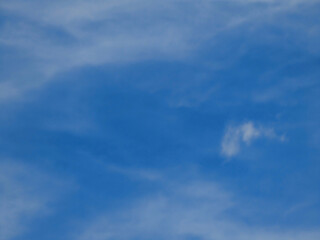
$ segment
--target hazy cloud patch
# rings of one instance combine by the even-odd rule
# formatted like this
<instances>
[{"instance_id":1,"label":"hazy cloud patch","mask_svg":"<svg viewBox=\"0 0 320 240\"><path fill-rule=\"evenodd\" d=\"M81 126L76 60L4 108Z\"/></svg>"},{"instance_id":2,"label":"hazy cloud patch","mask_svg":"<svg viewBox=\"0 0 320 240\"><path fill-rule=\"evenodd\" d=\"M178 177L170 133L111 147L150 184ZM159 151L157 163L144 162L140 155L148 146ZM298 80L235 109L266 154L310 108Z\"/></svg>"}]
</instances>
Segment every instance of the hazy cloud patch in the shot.
<instances>
[{"instance_id":1,"label":"hazy cloud patch","mask_svg":"<svg viewBox=\"0 0 320 240\"><path fill-rule=\"evenodd\" d=\"M37 169L29 165L11 161L1 161L0 166L0 239L5 240L10 240L25 232L30 227L30 221L35 218L49 214L51 210L50 204L57 199L60 192L58 189L60 185L58 181Z\"/></svg>"},{"instance_id":2,"label":"hazy cloud patch","mask_svg":"<svg viewBox=\"0 0 320 240\"><path fill-rule=\"evenodd\" d=\"M310 231L296 230L297 231L285 230L278 231L269 228L265 229L244 224L231 217L233 209L239 206L235 196L216 182L212 181L204 181L200 179L194 179L184 182L173 180L165 182L162 187L156 189L155 193L142 196L136 200L132 200L130 204L124 208L103 213L95 218L86 221L83 225L78 227L82 230L77 230L74 239L81 240L101 240L112 239L116 240L129 239L155 239L162 240L166 239L179 240L183 239L228 240L232 240L236 239L243 240L316 240L320 235L318 231L308 230Z\"/></svg>"}]
</instances>

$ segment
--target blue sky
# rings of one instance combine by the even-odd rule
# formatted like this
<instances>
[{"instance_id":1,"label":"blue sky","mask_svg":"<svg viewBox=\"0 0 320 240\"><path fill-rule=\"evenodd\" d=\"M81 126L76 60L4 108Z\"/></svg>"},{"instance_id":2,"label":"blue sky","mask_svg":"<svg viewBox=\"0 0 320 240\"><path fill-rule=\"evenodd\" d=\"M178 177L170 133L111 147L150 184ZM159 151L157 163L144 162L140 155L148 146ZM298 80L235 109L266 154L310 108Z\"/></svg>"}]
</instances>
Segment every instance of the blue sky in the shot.
<instances>
[{"instance_id":1,"label":"blue sky","mask_svg":"<svg viewBox=\"0 0 320 240\"><path fill-rule=\"evenodd\" d=\"M191 1L183 0L157 1L135 0L54 0L12 0L0 2L0 240L9 240L236 240L320 240L320 44L320 0L283 0Z\"/></svg>"}]
</instances>

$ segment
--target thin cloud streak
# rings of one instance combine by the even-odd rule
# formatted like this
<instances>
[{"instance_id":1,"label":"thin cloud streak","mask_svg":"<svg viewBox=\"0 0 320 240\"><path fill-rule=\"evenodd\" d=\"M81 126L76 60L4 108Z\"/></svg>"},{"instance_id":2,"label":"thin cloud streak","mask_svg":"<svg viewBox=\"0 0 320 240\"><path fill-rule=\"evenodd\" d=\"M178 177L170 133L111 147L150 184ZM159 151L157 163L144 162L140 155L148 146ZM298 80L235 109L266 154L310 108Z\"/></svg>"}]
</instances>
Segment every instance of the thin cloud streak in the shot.
<instances>
[{"instance_id":1,"label":"thin cloud streak","mask_svg":"<svg viewBox=\"0 0 320 240\"><path fill-rule=\"evenodd\" d=\"M57 180L49 176L30 166L13 161L1 161L0 166L0 239L5 240L10 240L28 231L28 228L33 226L29 226L30 221L35 218L48 215L51 211L50 204L56 200L61 193L58 189L59 184Z\"/></svg>"},{"instance_id":2,"label":"thin cloud streak","mask_svg":"<svg viewBox=\"0 0 320 240\"><path fill-rule=\"evenodd\" d=\"M1 34L0 45L15 49L29 58L31 67L27 69L38 69L37 77L31 79L11 79L16 89L0 97L1 101L6 101L34 88L39 88L52 79L54 75L77 67L107 64L129 63L147 60L186 60L192 56L209 41L213 44L225 34L249 25L256 32L272 15L274 19L291 11L295 11L299 6L311 6L315 1L247 1L233 1L226 3L205 0L197 2L181 1L150 2L145 0L125 1L69 1L27 1L15 0L0 3L0 9L13 18L6 19L0 29ZM41 11L35 12L34 8L41 8Z\"/></svg>"},{"instance_id":3,"label":"thin cloud streak","mask_svg":"<svg viewBox=\"0 0 320 240\"><path fill-rule=\"evenodd\" d=\"M104 213L97 217L85 222L83 226L78 227L84 230L75 235L73 239L84 240L103 240L112 239L116 240L125 239L171 239L175 240L182 239L229 240L237 239L242 240L315 240L319 238L320 232L311 230L307 231L301 230L284 230L280 231L251 226L238 222L232 215L232 211L236 208L242 207L237 202L235 196L215 182L195 179L184 182L173 180L164 183L162 188L156 190L154 194L143 196L131 202L128 207L113 211Z\"/></svg>"}]
</instances>

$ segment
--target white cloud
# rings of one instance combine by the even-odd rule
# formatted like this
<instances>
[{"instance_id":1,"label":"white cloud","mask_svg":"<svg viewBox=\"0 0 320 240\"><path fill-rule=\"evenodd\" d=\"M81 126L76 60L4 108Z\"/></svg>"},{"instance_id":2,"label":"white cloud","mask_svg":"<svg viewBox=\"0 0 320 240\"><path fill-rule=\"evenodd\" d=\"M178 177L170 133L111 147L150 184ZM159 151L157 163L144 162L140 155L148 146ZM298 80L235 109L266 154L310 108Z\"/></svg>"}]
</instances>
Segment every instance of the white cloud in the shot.
<instances>
[{"instance_id":1,"label":"white cloud","mask_svg":"<svg viewBox=\"0 0 320 240\"><path fill-rule=\"evenodd\" d=\"M0 42L7 45L19 47L45 62L45 71L49 73L76 66L96 64L134 61L147 59L170 58L178 59L187 55L196 48L198 43L211 37L257 19L261 19L262 15L267 15L288 10L296 6L301 1L277 3L273 1L233 1L231 5L203 0L195 3L176 1L151 2L143 0L97 1L28 1L14 0L1 3L0 7L8 13L23 18L25 22L15 21L10 21L1 28L2 35ZM257 2L267 4L265 8L259 9L259 15L255 11ZM61 35L47 34L51 31L59 31ZM67 37L66 43L58 40L62 37ZM42 11L34 12L36 6L42 9ZM232 7L238 7L237 11Z\"/></svg>"},{"instance_id":2,"label":"white cloud","mask_svg":"<svg viewBox=\"0 0 320 240\"><path fill-rule=\"evenodd\" d=\"M308 6L316 1L289 0L283 1L252 0L234 1L177 1L116 0L106 1L99 0L91 1L78 0L34 1L13 0L9 1L1 1L0 8L8 16L0 27L0 45L6 47L15 49L28 60L30 67L22 71L38 72L36 77L30 77L27 73L25 78L18 80L12 80L17 90L11 88L12 98L33 88L38 88L51 79L54 74L85 65L94 65L124 63L149 60L167 59L176 60L187 59L210 39L210 45L213 46L225 34L250 24L253 30L262 25L267 21L275 21L278 27L281 21L276 21L276 16L298 9L301 5ZM9 99L10 92L7 92L1 99ZM33 9L42 9L37 12ZM14 66L19 69L23 67Z\"/></svg>"},{"instance_id":3,"label":"white cloud","mask_svg":"<svg viewBox=\"0 0 320 240\"><path fill-rule=\"evenodd\" d=\"M50 203L56 199L58 194L57 187L57 181L27 165L11 161L2 161L0 164L0 240L9 240L13 239L27 230L30 226L30 222L33 218L42 216L48 214L50 211Z\"/></svg>"},{"instance_id":4,"label":"white cloud","mask_svg":"<svg viewBox=\"0 0 320 240\"><path fill-rule=\"evenodd\" d=\"M320 236L319 231L287 230L283 229L280 231L268 228L250 226L240 222L230 216L234 208L242 207L234 200L235 196L221 187L220 185L214 182L195 179L191 181L165 181L162 189L157 189L154 194L143 196L127 205L123 208L103 213L79 226L80 230L76 229L77 234L73 238L79 240L106 240L111 239L115 240L130 239L156 239L160 240L165 239L179 240L184 239L227 240L298 240L317 240Z\"/></svg>"},{"instance_id":5,"label":"white cloud","mask_svg":"<svg viewBox=\"0 0 320 240\"><path fill-rule=\"evenodd\" d=\"M273 128L268 128L260 126L256 126L253 122L247 122L237 126L228 126L228 127L223 137L221 145L221 154L227 157L231 157L237 155L240 151L243 144L249 145L253 141L259 138L272 138L277 139L281 141L285 141L285 137L276 134Z\"/></svg>"}]
</instances>

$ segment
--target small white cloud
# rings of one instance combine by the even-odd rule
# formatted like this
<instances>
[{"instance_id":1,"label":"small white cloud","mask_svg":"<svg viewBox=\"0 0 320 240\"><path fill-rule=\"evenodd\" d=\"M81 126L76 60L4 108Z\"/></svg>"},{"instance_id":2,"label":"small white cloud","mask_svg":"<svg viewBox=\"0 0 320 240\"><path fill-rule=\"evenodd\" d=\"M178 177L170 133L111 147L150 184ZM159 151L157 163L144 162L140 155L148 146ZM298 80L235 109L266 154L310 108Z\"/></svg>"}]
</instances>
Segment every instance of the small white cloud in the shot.
<instances>
[{"instance_id":1,"label":"small white cloud","mask_svg":"<svg viewBox=\"0 0 320 240\"><path fill-rule=\"evenodd\" d=\"M268 128L260 126L256 126L254 123L249 121L243 124L236 126L229 126L226 131L222 140L221 149L221 154L227 157L233 157L239 153L243 144L249 145L253 141L259 138L274 138L284 142L285 138L284 135L280 136L276 134L273 128Z\"/></svg>"},{"instance_id":2,"label":"small white cloud","mask_svg":"<svg viewBox=\"0 0 320 240\"><path fill-rule=\"evenodd\" d=\"M251 141L260 136L261 132L256 128L255 127L252 122L248 122L248 123L243 124L240 129L240 133L242 134L242 140L247 143L249 144Z\"/></svg>"}]
</instances>

